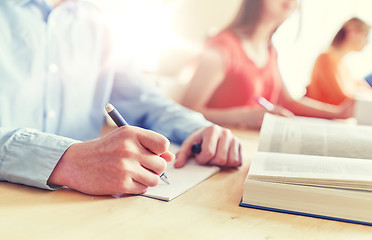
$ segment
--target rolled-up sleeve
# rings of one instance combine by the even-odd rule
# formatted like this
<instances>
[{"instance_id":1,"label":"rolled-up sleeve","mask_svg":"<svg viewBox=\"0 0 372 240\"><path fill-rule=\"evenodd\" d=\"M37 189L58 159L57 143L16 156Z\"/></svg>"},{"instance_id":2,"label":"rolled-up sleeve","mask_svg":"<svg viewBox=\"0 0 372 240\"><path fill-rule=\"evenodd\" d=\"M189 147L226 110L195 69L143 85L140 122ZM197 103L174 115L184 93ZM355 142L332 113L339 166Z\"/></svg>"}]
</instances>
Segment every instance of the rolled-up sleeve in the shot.
<instances>
[{"instance_id":1,"label":"rolled-up sleeve","mask_svg":"<svg viewBox=\"0 0 372 240\"><path fill-rule=\"evenodd\" d=\"M57 188L56 186L49 186L47 182L57 163L68 147L77 141L75 140L37 131L32 129L27 129L23 128L12 130L0 128L0 180L32 186L51 190Z\"/></svg>"}]
</instances>

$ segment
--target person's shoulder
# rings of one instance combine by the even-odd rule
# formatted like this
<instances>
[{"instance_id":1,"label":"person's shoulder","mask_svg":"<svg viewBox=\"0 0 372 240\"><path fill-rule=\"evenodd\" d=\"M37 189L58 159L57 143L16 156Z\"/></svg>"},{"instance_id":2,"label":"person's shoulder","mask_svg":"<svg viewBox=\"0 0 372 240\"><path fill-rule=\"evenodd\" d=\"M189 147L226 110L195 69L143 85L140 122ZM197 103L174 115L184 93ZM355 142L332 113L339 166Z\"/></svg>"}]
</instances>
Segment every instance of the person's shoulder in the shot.
<instances>
[{"instance_id":1,"label":"person's shoulder","mask_svg":"<svg viewBox=\"0 0 372 240\"><path fill-rule=\"evenodd\" d=\"M332 59L332 58L331 54L327 51L320 53L318 57L316 58L320 61L331 61Z\"/></svg>"},{"instance_id":2,"label":"person's shoulder","mask_svg":"<svg viewBox=\"0 0 372 240\"><path fill-rule=\"evenodd\" d=\"M221 32L212 37L210 37L207 43L209 44L207 45L222 45L229 44L232 42L236 42L236 35L232 32L228 30L225 30Z\"/></svg>"}]
</instances>

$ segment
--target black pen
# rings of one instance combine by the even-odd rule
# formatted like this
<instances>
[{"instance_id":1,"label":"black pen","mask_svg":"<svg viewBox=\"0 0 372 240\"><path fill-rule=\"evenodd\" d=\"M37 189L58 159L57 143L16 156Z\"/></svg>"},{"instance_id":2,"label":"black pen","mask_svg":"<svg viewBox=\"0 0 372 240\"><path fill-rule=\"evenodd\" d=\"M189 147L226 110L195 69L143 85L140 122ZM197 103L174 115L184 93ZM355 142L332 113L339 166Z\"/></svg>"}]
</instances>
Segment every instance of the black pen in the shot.
<instances>
[{"instance_id":1,"label":"black pen","mask_svg":"<svg viewBox=\"0 0 372 240\"><path fill-rule=\"evenodd\" d=\"M191 152L195 154L199 154L200 153L202 149L201 148L201 143L195 143L197 144L193 144L191 148Z\"/></svg>"},{"instance_id":2,"label":"black pen","mask_svg":"<svg viewBox=\"0 0 372 240\"><path fill-rule=\"evenodd\" d=\"M105 107L108 114L118 127L125 126L129 125L121 115L116 109L114 106L109 103L107 103ZM168 184L170 184L167 177L165 173L163 173L160 175L160 179L164 182Z\"/></svg>"}]
</instances>

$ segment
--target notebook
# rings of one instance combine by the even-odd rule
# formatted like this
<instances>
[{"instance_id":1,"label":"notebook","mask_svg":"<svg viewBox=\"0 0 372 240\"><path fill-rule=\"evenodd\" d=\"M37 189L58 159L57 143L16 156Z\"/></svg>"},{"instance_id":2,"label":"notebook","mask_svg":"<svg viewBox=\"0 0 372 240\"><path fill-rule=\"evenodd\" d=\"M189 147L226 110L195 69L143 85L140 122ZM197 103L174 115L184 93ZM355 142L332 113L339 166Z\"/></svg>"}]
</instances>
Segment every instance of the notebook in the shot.
<instances>
[{"instance_id":1,"label":"notebook","mask_svg":"<svg viewBox=\"0 0 372 240\"><path fill-rule=\"evenodd\" d=\"M166 172L167 177L170 184L168 184L160 180L158 186L149 188L143 196L165 201L169 201L177 197L205 180L219 171L219 167L215 166L207 166L199 165L194 158L191 158L183 168L179 168L177 169L173 167L174 161L168 164ZM175 154L179 150L179 146L171 144L170 151Z\"/></svg>"}]
</instances>

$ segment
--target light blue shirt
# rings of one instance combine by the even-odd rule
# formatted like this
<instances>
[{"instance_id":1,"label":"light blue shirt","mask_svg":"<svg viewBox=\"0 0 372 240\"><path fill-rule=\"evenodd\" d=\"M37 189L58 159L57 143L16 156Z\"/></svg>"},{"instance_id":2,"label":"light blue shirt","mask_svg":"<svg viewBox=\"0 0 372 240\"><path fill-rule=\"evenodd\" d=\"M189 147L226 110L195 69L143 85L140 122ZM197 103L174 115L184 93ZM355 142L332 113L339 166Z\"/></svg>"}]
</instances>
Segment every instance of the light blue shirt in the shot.
<instances>
[{"instance_id":1,"label":"light blue shirt","mask_svg":"<svg viewBox=\"0 0 372 240\"><path fill-rule=\"evenodd\" d=\"M108 102L112 103L130 124L154 130L164 135L174 142L181 143L189 134L197 129L211 124L199 114L186 109L162 96L156 88L131 69L114 70L111 62L112 48L107 27L100 11L90 3L75 0L65 1L53 10L42 0L0 0L0 180L51 189L47 184L48 179L58 161L68 147L75 142L97 138L104 122L104 105Z\"/></svg>"}]
</instances>

